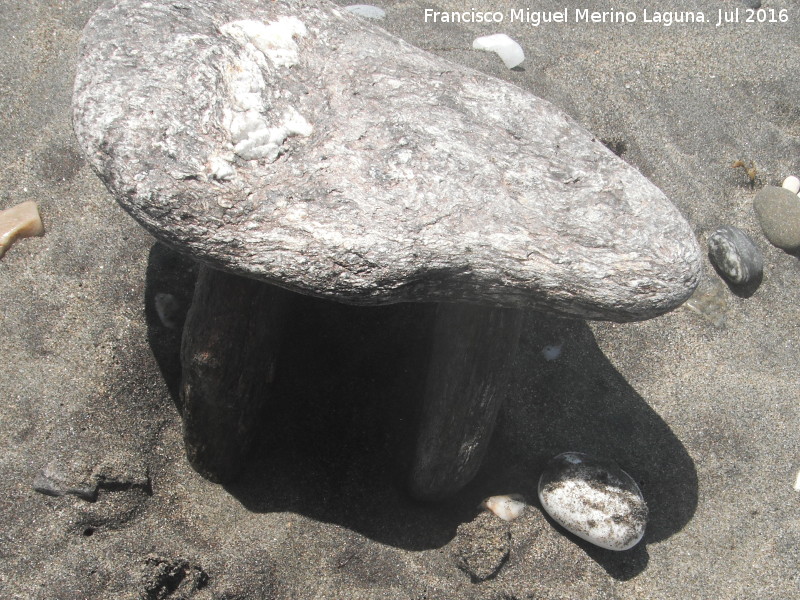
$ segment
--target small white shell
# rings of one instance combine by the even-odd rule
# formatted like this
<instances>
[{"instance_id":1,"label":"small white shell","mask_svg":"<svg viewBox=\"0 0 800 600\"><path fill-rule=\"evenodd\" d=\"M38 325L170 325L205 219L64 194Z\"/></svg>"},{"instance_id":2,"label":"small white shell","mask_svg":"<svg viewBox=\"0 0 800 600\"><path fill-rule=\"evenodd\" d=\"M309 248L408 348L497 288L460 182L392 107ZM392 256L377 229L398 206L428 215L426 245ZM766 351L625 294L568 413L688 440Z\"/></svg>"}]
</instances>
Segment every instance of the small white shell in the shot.
<instances>
[{"instance_id":1,"label":"small white shell","mask_svg":"<svg viewBox=\"0 0 800 600\"><path fill-rule=\"evenodd\" d=\"M525 57L522 47L515 41L505 34L495 34L476 38L473 43L473 49L495 52L503 61L507 68L511 69L517 66L523 62Z\"/></svg>"},{"instance_id":2,"label":"small white shell","mask_svg":"<svg viewBox=\"0 0 800 600\"><path fill-rule=\"evenodd\" d=\"M518 494L503 495L493 496L486 499L481 503L482 507L492 512L505 521L511 521L519 517L522 513L526 505L523 495Z\"/></svg>"},{"instance_id":3,"label":"small white shell","mask_svg":"<svg viewBox=\"0 0 800 600\"><path fill-rule=\"evenodd\" d=\"M800 178L793 176L788 176L783 182L782 187L796 194L800 191Z\"/></svg>"}]
</instances>

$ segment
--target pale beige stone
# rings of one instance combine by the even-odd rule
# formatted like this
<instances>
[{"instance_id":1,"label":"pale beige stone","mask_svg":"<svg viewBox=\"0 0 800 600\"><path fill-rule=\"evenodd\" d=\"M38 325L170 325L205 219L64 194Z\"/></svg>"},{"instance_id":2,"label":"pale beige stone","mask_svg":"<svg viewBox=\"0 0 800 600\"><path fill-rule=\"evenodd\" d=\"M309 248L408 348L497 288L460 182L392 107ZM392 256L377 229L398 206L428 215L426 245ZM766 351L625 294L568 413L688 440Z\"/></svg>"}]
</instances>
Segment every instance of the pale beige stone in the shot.
<instances>
[{"instance_id":1,"label":"pale beige stone","mask_svg":"<svg viewBox=\"0 0 800 600\"><path fill-rule=\"evenodd\" d=\"M506 521L512 521L519 517L525 509L526 505L523 495L518 494L509 494L489 497L482 502L481 506Z\"/></svg>"},{"instance_id":2,"label":"pale beige stone","mask_svg":"<svg viewBox=\"0 0 800 600\"><path fill-rule=\"evenodd\" d=\"M28 201L0 212L0 259L17 238L40 236L45 232L43 226L36 203L32 201Z\"/></svg>"}]
</instances>

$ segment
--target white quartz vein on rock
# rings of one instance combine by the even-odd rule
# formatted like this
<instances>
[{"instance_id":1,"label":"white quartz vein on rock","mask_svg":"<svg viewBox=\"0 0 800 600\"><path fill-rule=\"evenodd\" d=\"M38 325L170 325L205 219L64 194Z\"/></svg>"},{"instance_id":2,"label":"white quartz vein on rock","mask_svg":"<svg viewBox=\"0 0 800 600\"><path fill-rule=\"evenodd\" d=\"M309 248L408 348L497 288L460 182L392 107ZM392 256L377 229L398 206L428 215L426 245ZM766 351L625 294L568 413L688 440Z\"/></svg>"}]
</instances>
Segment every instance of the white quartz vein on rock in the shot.
<instances>
[{"instance_id":1,"label":"white quartz vein on rock","mask_svg":"<svg viewBox=\"0 0 800 600\"><path fill-rule=\"evenodd\" d=\"M299 63L299 48L294 39L295 36L306 36L307 32L305 25L295 17L282 16L273 22L265 23L261 21L249 19L239 20L227 23L219 28L222 33L231 36L243 44L250 43L267 57L275 67L289 67Z\"/></svg>"}]
</instances>

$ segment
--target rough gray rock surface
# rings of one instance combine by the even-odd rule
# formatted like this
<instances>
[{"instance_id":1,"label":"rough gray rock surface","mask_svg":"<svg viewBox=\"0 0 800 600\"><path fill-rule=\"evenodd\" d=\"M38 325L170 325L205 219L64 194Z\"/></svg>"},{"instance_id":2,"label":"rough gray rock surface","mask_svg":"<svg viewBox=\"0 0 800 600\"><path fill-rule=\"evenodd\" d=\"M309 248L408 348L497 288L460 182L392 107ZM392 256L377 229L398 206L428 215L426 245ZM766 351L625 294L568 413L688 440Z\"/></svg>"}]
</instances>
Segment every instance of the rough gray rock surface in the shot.
<instances>
[{"instance_id":1,"label":"rough gray rock surface","mask_svg":"<svg viewBox=\"0 0 800 600\"><path fill-rule=\"evenodd\" d=\"M250 0L192 0L164 4L123 0L104 4L85 28L74 94L74 125L85 154L121 204L158 238L217 267L254 276L297 291L362 305L425 300L465 301L534 308L583 317L621 320L645 319L679 306L697 285L701 252L687 223L661 191L553 105L517 87L428 54L325 2L254 2ZM231 23L245 19L274 27L283 18L298 18L307 31L285 44L298 58L277 58L256 48L261 38Z\"/></svg>"}]
</instances>

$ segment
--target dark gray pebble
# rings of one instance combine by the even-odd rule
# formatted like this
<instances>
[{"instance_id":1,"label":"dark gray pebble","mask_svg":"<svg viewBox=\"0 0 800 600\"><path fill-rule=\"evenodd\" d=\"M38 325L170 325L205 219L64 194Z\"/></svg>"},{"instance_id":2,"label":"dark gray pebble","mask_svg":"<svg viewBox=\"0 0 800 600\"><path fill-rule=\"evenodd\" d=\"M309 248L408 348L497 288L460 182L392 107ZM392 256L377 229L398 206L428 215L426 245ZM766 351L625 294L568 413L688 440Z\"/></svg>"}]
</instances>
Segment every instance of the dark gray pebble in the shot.
<instances>
[{"instance_id":1,"label":"dark gray pebble","mask_svg":"<svg viewBox=\"0 0 800 600\"><path fill-rule=\"evenodd\" d=\"M726 280L735 285L744 286L749 285L759 280L763 274L763 257L761 252L750 237L745 234L741 229L731 226L723 226L714 231L708 238L709 255L712 262Z\"/></svg>"},{"instance_id":2,"label":"dark gray pebble","mask_svg":"<svg viewBox=\"0 0 800 600\"><path fill-rule=\"evenodd\" d=\"M743 4L749 8L754 9L759 9L761 6L761 0L743 0Z\"/></svg>"},{"instance_id":3,"label":"dark gray pebble","mask_svg":"<svg viewBox=\"0 0 800 600\"><path fill-rule=\"evenodd\" d=\"M766 186L757 193L753 201L754 208L763 231L768 240L777 247L792 252L800 250L800 198L789 190L774 186Z\"/></svg>"},{"instance_id":4,"label":"dark gray pebble","mask_svg":"<svg viewBox=\"0 0 800 600\"><path fill-rule=\"evenodd\" d=\"M154 297L154 305L159 318L164 326L173 329L177 327L180 315L180 304L174 295L167 293L157 293Z\"/></svg>"}]
</instances>

